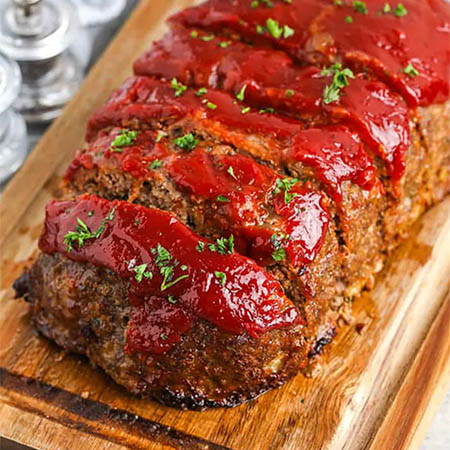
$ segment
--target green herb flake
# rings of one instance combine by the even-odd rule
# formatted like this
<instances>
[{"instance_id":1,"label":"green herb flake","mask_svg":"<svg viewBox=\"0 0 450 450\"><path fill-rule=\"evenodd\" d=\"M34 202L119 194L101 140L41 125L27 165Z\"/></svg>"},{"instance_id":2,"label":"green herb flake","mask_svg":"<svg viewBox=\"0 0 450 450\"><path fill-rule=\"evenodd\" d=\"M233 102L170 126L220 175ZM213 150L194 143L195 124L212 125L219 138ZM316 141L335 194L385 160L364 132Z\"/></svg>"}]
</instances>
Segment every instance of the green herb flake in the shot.
<instances>
[{"instance_id":1,"label":"green herb flake","mask_svg":"<svg viewBox=\"0 0 450 450\"><path fill-rule=\"evenodd\" d=\"M294 30L287 25L284 25L283 28L283 38L287 39L295 34Z\"/></svg>"},{"instance_id":2,"label":"green herb flake","mask_svg":"<svg viewBox=\"0 0 450 450\"><path fill-rule=\"evenodd\" d=\"M145 263L137 266L129 266L129 269L135 272L135 280L139 283L141 283L144 277L150 279L152 279L153 275L152 272L148 271L147 268L147 264Z\"/></svg>"},{"instance_id":3,"label":"green herb flake","mask_svg":"<svg viewBox=\"0 0 450 450\"><path fill-rule=\"evenodd\" d=\"M338 101L340 98L340 90L349 85L348 78L354 79L355 77L352 71L348 68L343 69L341 63L337 63L327 68L322 69L321 74L323 76L328 76L333 74L333 79L331 84L326 86L324 90L323 97L323 102L327 104Z\"/></svg>"},{"instance_id":4,"label":"green herb flake","mask_svg":"<svg viewBox=\"0 0 450 450\"><path fill-rule=\"evenodd\" d=\"M187 134L178 138L174 139L173 143L178 147L184 149L189 150L193 150L197 147L198 141L192 133L187 133Z\"/></svg>"},{"instance_id":5,"label":"green herb flake","mask_svg":"<svg viewBox=\"0 0 450 450\"><path fill-rule=\"evenodd\" d=\"M217 107L217 105L209 101L206 104L207 108L212 109L210 110L215 110Z\"/></svg>"},{"instance_id":6,"label":"green herb flake","mask_svg":"<svg viewBox=\"0 0 450 450\"><path fill-rule=\"evenodd\" d=\"M222 48L226 48L232 44L232 41L223 41L219 43L218 46Z\"/></svg>"},{"instance_id":7,"label":"green herb flake","mask_svg":"<svg viewBox=\"0 0 450 450\"><path fill-rule=\"evenodd\" d=\"M232 254L234 250L234 236L230 235L229 239L225 238L220 238L216 240L216 244L211 244L215 247L218 252L224 255L227 254Z\"/></svg>"},{"instance_id":8,"label":"green herb flake","mask_svg":"<svg viewBox=\"0 0 450 450\"><path fill-rule=\"evenodd\" d=\"M383 11L385 14L389 14L387 13L391 12L391 7L389 3L385 3L385 4L383 8Z\"/></svg>"},{"instance_id":9,"label":"green herb flake","mask_svg":"<svg viewBox=\"0 0 450 450\"><path fill-rule=\"evenodd\" d=\"M167 334L163 333L161 333L160 338L163 340L167 340L168 338Z\"/></svg>"},{"instance_id":10,"label":"green herb flake","mask_svg":"<svg viewBox=\"0 0 450 450\"><path fill-rule=\"evenodd\" d=\"M208 244L208 247L211 252L217 252L217 248L215 244Z\"/></svg>"},{"instance_id":11,"label":"green herb flake","mask_svg":"<svg viewBox=\"0 0 450 450\"><path fill-rule=\"evenodd\" d=\"M276 39L278 39L282 37L287 38L295 34L294 30L287 25L280 26L279 22L271 18L268 18L266 22L267 29L270 34Z\"/></svg>"},{"instance_id":12,"label":"green herb flake","mask_svg":"<svg viewBox=\"0 0 450 450\"><path fill-rule=\"evenodd\" d=\"M218 195L216 199L217 201L222 202L230 202L230 199L227 197L223 195Z\"/></svg>"},{"instance_id":13,"label":"green herb flake","mask_svg":"<svg viewBox=\"0 0 450 450\"><path fill-rule=\"evenodd\" d=\"M266 5L266 7L270 8L274 8L272 7L274 6L271 0L261 0L261 4L262 3Z\"/></svg>"},{"instance_id":14,"label":"green herb flake","mask_svg":"<svg viewBox=\"0 0 450 450\"><path fill-rule=\"evenodd\" d=\"M198 36L198 32L197 30L193 30L190 35L192 38L197 38Z\"/></svg>"},{"instance_id":15,"label":"green herb flake","mask_svg":"<svg viewBox=\"0 0 450 450\"><path fill-rule=\"evenodd\" d=\"M394 15L397 17L402 17L408 14L408 12L404 5L402 3L398 3L398 4L394 10L393 11Z\"/></svg>"},{"instance_id":16,"label":"green herb flake","mask_svg":"<svg viewBox=\"0 0 450 450\"><path fill-rule=\"evenodd\" d=\"M196 92L196 96L200 97L204 95L208 92L206 88L204 87L201 88L197 90L199 91Z\"/></svg>"},{"instance_id":17,"label":"green herb flake","mask_svg":"<svg viewBox=\"0 0 450 450\"><path fill-rule=\"evenodd\" d=\"M368 11L365 2L359 1L353 1L353 8L356 9L354 10L363 14L368 14Z\"/></svg>"},{"instance_id":18,"label":"green herb flake","mask_svg":"<svg viewBox=\"0 0 450 450\"><path fill-rule=\"evenodd\" d=\"M345 18L345 22L350 24L353 23L353 20L352 16L346 16Z\"/></svg>"},{"instance_id":19,"label":"green herb flake","mask_svg":"<svg viewBox=\"0 0 450 450\"><path fill-rule=\"evenodd\" d=\"M403 69L403 73L407 74L409 77L414 78L414 77L419 75L419 71L410 63Z\"/></svg>"},{"instance_id":20,"label":"green herb flake","mask_svg":"<svg viewBox=\"0 0 450 450\"><path fill-rule=\"evenodd\" d=\"M262 26L258 24L257 26L256 24L256 30L258 34L263 34L265 32L265 28Z\"/></svg>"},{"instance_id":21,"label":"green herb flake","mask_svg":"<svg viewBox=\"0 0 450 450\"><path fill-rule=\"evenodd\" d=\"M124 151L120 148L122 147L129 146L133 144L136 139L137 135L137 131L125 130L121 130L120 133L114 139L111 143L111 150L115 152L122 152Z\"/></svg>"},{"instance_id":22,"label":"green herb flake","mask_svg":"<svg viewBox=\"0 0 450 450\"><path fill-rule=\"evenodd\" d=\"M259 5L259 1L257 0L253 0L250 5L251 8L257 8Z\"/></svg>"},{"instance_id":23,"label":"green herb flake","mask_svg":"<svg viewBox=\"0 0 450 450\"><path fill-rule=\"evenodd\" d=\"M232 176L236 181L237 179L237 178L234 173L234 170L232 166L229 166L227 170L227 173L231 175L229 176Z\"/></svg>"},{"instance_id":24,"label":"green herb flake","mask_svg":"<svg viewBox=\"0 0 450 450\"><path fill-rule=\"evenodd\" d=\"M95 232L91 232L87 225L79 218L77 218L77 225L74 231L69 231L64 237L64 242L67 246L67 252L70 253L74 248L74 244L77 243L79 249L83 247L85 240L92 239L96 239L100 237L104 230L107 222L113 220L115 212L116 207L114 207L106 217L102 221L99 227Z\"/></svg>"},{"instance_id":25,"label":"green herb flake","mask_svg":"<svg viewBox=\"0 0 450 450\"><path fill-rule=\"evenodd\" d=\"M201 241L199 241L196 247L196 250L199 252L203 252L205 248L205 243Z\"/></svg>"},{"instance_id":26,"label":"green herb flake","mask_svg":"<svg viewBox=\"0 0 450 450\"><path fill-rule=\"evenodd\" d=\"M151 171L152 170L156 169L162 166L163 164L161 160L156 159L150 163L148 167Z\"/></svg>"},{"instance_id":27,"label":"green herb flake","mask_svg":"<svg viewBox=\"0 0 450 450\"><path fill-rule=\"evenodd\" d=\"M294 94L295 93L294 90L290 89L287 89L285 92L285 96L288 98L292 97Z\"/></svg>"},{"instance_id":28,"label":"green herb flake","mask_svg":"<svg viewBox=\"0 0 450 450\"><path fill-rule=\"evenodd\" d=\"M282 247L279 248L273 251L272 256L273 260L277 262L281 261L282 260L286 257L286 252L284 248Z\"/></svg>"},{"instance_id":29,"label":"green herb flake","mask_svg":"<svg viewBox=\"0 0 450 450\"><path fill-rule=\"evenodd\" d=\"M159 143L162 139L162 138L167 136L167 133L161 130L158 130L157 135L155 141L157 143Z\"/></svg>"},{"instance_id":30,"label":"green herb flake","mask_svg":"<svg viewBox=\"0 0 450 450\"><path fill-rule=\"evenodd\" d=\"M88 217L92 217L94 215L94 211L92 210L88 212Z\"/></svg>"},{"instance_id":31,"label":"green herb flake","mask_svg":"<svg viewBox=\"0 0 450 450\"><path fill-rule=\"evenodd\" d=\"M203 35L200 39L203 41L208 42L214 39L215 37L215 36L212 32L211 34L204 36Z\"/></svg>"},{"instance_id":32,"label":"green herb flake","mask_svg":"<svg viewBox=\"0 0 450 450\"><path fill-rule=\"evenodd\" d=\"M273 113L275 112L274 108L270 107L266 108L263 108L258 111L260 115L261 114L269 113Z\"/></svg>"},{"instance_id":33,"label":"green herb flake","mask_svg":"<svg viewBox=\"0 0 450 450\"><path fill-rule=\"evenodd\" d=\"M246 113L250 112L251 108L248 106L241 109L241 114L248 114Z\"/></svg>"},{"instance_id":34,"label":"green herb flake","mask_svg":"<svg viewBox=\"0 0 450 450\"><path fill-rule=\"evenodd\" d=\"M180 96L187 90L187 86L183 85L182 83L178 82L176 78L173 78L171 81L171 86L172 88L175 92L175 97L179 97Z\"/></svg>"},{"instance_id":35,"label":"green herb flake","mask_svg":"<svg viewBox=\"0 0 450 450\"><path fill-rule=\"evenodd\" d=\"M226 280L226 274L223 272L218 271L214 271L214 274L216 277L220 282L221 286L225 286Z\"/></svg>"},{"instance_id":36,"label":"green herb flake","mask_svg":"<svg viewBox=\"0 0 450 450\"><path fill-rule=\"evenodd\" d=\"M244 101L245 91L247 87L247 84L245 84L236 95L236 98L240 101Z\"/></svg>"},{"instance_id":37,"label":"green herb flake","mask_svg":"<svg viewBox=\"0 0 450 450\"><path fill-rule=\"evenodd\" d=\"M333 2L335 6L342 6L343 3L342 0L334 0Z\"/></svg>"},{"instance_id":38,"label":"green herb flake","mask_svg":"<svg viewBox=\"0 0 450 450\"><path fill-rule=\"evenodd\" d=\"M277 195L282 192L284 192L284 200L286 204L289 204L291 200L297 196L297 193L290 193L290 191L293 187L298 181L297 177L292 179L287 178L281 179L277 178L275 183L276 185L272 193L273 195Z\"/></svg>"},{"instance_id":39,"label":"green herb flake","mask_svg":"<svg viewBox=\"0 0 450 450\"><path fill-rule=\"evenodd\" d=\"M168 302L172 304L176 304L177 302L177 301L174 297L173 295L169 295L168 298Z\"/></svg>"},{"instance_id":40,"label":"green herb flake","mask_svg":"<svg viewBox=\"0 0 450 450\"><path fill-rule=\"evenodd\" d=\"M162 292L173 286L180 281L190 276L188 274L184 274L173 280L175 266L179 263L176 261L170 265L172 258L171 253L160 244L158 244L157 247L151 250L152 254L156 254L155 263L158 267L161 274L163 278L160 288L161 292Z\"/></svg>"}]
</instances>

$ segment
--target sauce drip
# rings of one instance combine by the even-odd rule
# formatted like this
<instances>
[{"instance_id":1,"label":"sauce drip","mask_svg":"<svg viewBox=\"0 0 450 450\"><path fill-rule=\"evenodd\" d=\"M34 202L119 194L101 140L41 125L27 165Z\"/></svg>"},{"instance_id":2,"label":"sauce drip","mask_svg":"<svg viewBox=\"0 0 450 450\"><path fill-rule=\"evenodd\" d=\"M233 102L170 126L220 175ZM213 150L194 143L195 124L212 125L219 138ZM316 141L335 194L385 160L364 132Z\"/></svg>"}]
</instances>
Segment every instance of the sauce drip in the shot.
<instances>
[{"instance_id":1,"label":"sauce drip","mask_svg":"<svg viewBox=\"0 0 450 450\"><path fill-rule=\"evenodd\" d=\"M95 196L85 195L74 201L51 202L47 207L44 229L39 241L39 247L45 253L59 253L75 261L86 262L109 269L128 281L132 315L127 334L126 352L163 353L171 349L193 325L197 317L208 321L225 331L233 334L248 333L255 338L271 329L289 327L302 322L300 313L284 295L281 287L275 279L252 261L234 252L225 254L210 250L207 242L183 225L173 214L120 201L110 202ZM97 230L104 222L104 231L96 238L87 239L80 248L76 242L70 252L63 238L71 231L76 229L78 219L82 220L91 231ZM161 259L173 270L172 276L164 280L161 269ZM146 264L139 281L138 269L142 264ZM170 257L162 258L161 245ZM200 242L204 245L203 251L196 250Z\"/></svg>"}]
</instances>

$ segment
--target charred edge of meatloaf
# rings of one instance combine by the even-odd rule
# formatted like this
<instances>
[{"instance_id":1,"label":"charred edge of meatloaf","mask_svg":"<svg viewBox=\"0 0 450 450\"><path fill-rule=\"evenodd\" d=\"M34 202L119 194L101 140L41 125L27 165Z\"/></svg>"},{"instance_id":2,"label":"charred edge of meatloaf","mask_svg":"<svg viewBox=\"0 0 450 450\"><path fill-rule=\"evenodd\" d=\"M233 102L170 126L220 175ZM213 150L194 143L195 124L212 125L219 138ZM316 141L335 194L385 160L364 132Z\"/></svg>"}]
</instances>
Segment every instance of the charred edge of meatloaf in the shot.
<instances>
[{"instance_id":1,"label":"charred edge of meatloaf","mask_svg":"<svg viewBox=\"0 0 450 450\"><path fill-rule=\"evenodd\" d=\"M199 409L215 406L235 406L283 383L307 365L309 346L303 334L303 327L298 325L288 329L277 329L267 332L258 339L254 339L247 335L235 335L224 332L204 320L197 320L192 328L171 351L160 355L126 354L124 350L126 331L131 312L127 294L127 282L108 270L86 263L74 262L59 254L41 254L33 265L16 283L18 295L27 295L31 304L33 318L36 328L45 336L69 351L85 354L93 365L98 365L119 384L135 394L153 398L165 404L182 408Z\"/></svg>"}]
</instances>

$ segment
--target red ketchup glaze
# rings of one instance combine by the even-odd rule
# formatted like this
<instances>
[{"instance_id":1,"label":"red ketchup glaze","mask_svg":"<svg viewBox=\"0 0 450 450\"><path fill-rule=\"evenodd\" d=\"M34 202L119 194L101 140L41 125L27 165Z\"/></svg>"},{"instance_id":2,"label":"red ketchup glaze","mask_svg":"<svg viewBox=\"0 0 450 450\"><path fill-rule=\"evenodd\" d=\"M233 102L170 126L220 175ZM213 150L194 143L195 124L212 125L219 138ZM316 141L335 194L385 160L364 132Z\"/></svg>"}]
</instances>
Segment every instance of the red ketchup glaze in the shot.
<instances>
[{"instance_id":1,"label":"red ketchup glaze","mask_svg":"<svg viewBox=\"0 0 450 450\"><path fill-rule=\"evenodd\" d=\"M210 119L231 127L248 132L257 132L284 139L294 135L301 125L298 121L273 114L265 113L262 121L260 112L253 110L243 115L240 105L234 102L234 98L228 94L211 89L203 96L197 96L195 90L188 90L179 97L175 97L175 91L171 88L170 83L147 77L132 77L125 82L99 110L89 120L86 140L91 142L102 128L113 126L122 126L123 121L137 120L141 123L149 123L156 120L176 120L194 115L201 120Z\"/></svg>"},{"instance_id":2,"label":"red ketchup glaze","mask_svg":"<svg viewBox=\"0 0 450 450\"><path fill-rule=\"evenodd\" d=\"M336 60L343 60L363 69L368 67L379 77L404 96L410 106L427 105L449 100L449 81L450 49L448 45L450 37L450 15L448 5L444 0L406 0L402 3L407 13L399 18L394 12L399 2L391 4L391 12L383 13L386 2L382 0L368 0L364 2L367 8L367 14L357 11L350 0L339 6L330 1L294 0L290 3L275 0L275 7L267 8L261 3L259 7L253 9L248 2L211 0L201 5L183 11L172 18L172 22L218 30L230 28L253 38L258 42L263 40L284 50L302 62L309 61L324 64ZM278 21L280 25L287 25L294 30L293 36L276 38L266 31L260 34L256 32L257 25L264 25L269 18ZM402 71L411 63L419 71L419 75L412 77ZM352 23L346 21L350 15Z\"/></svg>"},{"instance_id":3,"label":"red ketchup glaze","mask_svg":"<svg viewBox=\"0 0 450 450\"><path fill-rule=\"evenodd\" d=\"M75 261L86 262L109 269L128 281L132 313L126 340L126 351L130 353L137 352L162 353L171 349L192 326L197 317L208 321L225 331L233 334L248 333L255 338L271 329L289 327L303 322L300 313L284 295L280 284L270 275L250 260L236 253L222 254L208 249L209 242L194 233L180 222L173 214L120 201L110 202L95 196L85 195L74 201L50 202L47 207L44 229L39 241L39 247L45 253L59 253ZM75 243L70 253L64 240L67 233L76 229L77 219L81 219L91 231L98 230L103 221L104 229L98 237L85 240L81 248ZM158 244L169 252L170 258L163 264L173 267L173 278L169 278L164 285L158 262ZM143 276L139 283L134 268L146 263L145 271L152 273L152 278ZM205 243L205 249L200 253L196 248L199 242Z\"/></svg>"},{"instance_id":4,"label":"red ketchup glaze","mask_svg":"<svg viewBox=\"0 0 450 450\"><path fill-rule=\"evenodd\" d=\"M394 180L399 180L404 172L404 154L410 145L410 135L409 112L404 102L383 83L364 79L361 75L349 81L349 86L343 89L340 100L326 105L322 100L325 88L332 83L332 76L322 76L319 69L315 67L300 68L295 66L292 60L284 53L268 49L255 49L238 42L231 43L225 48L219 47L224 38L219 38L203 41L204 33L199 33L196 38L192 38L189 30L176 28L135 63L135 70L138 74L161 76L169 79L173 77L182 82L199 86L205 85L215 88L222 88L236 95L245 86L245 103L261 108L271 107L281 112L313 122L343 121L357 128L362 134L365 140L382 159L386 162L388 173Z\"/></svg>"},{"instance_id":5,"label":"red ketchup glaze","mask_svg":"<svg viewBox=\"0 0 450 450\"><path fill-rule=\"evenodd\" d=\"M342 183L347 180L352 182L367 190L372 190L375 186L379 192L384 192L381 183L377 177L376 171L357 134L345 128L336 126L325 128L312 128L298 133L294 138L291 146L285 156L287 162L300 162L305 165L313 167L317 176L327 188L329 194L339 205L342 201Z\"/></svg>"}]
</instances>

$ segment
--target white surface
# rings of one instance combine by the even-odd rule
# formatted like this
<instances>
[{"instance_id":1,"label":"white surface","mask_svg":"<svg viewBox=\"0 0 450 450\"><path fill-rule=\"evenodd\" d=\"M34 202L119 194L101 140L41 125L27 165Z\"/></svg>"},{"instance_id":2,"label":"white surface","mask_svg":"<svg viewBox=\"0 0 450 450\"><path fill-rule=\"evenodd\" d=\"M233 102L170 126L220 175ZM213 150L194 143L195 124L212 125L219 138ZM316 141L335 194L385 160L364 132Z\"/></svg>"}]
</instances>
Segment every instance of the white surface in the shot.
<instances>
[{"instance_id":1,"label":"white surface","mask_svg":"<svg viewBox=\"0 0 450 450\"><path fill-rule=\"evenodd\" d=\"M421 450L450 450L450 390L446 396L444 401L440 409L436 415L430 430L429 431L421 448Z\"/></svg>"}]
</instances>

